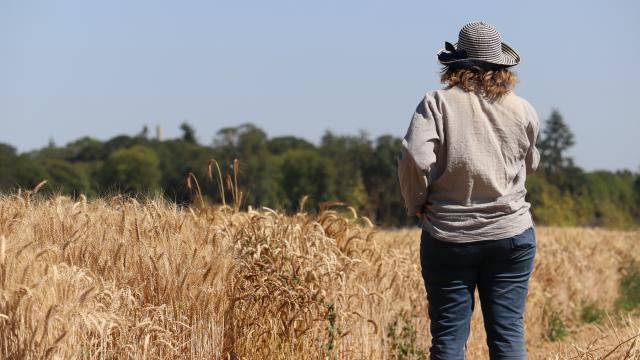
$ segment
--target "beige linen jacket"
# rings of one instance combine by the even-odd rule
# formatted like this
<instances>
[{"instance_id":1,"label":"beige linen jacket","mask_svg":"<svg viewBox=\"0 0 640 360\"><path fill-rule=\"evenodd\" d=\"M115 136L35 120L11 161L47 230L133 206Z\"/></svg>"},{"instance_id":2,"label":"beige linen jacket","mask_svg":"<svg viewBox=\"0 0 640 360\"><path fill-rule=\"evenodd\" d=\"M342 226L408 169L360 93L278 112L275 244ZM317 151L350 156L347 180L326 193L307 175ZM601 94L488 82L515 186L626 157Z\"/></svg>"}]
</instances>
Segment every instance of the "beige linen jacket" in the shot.
<instances>
[{"instance_id":1,"label":"beige linen jacket","mask_svg":"<svg viewBox=\"0 0 640 360\"><path fill-rule=\"evenodd\" d=\"M437 239L454 242L465 242L507 238L520 233L533 225L529 203L525 201L525 176L536 170L541 156L535 146L539 130L539 123L536 111L527 101L512 92L493 102L473 92L466 92L457 87L428 92L417 106L402 144L398 165L398 173L401 191L408 214L412 215L422 211L421 226Z\"/></svg>"}]
</instances>

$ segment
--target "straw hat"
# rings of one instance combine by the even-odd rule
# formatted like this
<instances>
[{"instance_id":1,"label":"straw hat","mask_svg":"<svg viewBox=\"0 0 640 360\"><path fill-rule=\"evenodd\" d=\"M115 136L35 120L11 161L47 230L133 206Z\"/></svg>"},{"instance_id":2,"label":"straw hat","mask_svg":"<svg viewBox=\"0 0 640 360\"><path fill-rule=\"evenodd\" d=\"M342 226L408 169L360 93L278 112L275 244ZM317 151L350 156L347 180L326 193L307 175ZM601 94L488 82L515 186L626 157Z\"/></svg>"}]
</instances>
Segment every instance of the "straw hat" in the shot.
<instances>
[{"instance_id":1,"label":"straw hat","mask_svg":"<svg viewBox=\"0 0 640 360\"><path fill-rule=\"evenodd\" d=\"M506 67L513 66L520 62L520 56L513 48L502 42L501 36L493 26L480 21L466 24L459 32L458 42L454 44L445 41L445 48L439 51L437 54L439 62L444 65L468 66L475 65L494 65Z\"/></svg>"}]
</instances>

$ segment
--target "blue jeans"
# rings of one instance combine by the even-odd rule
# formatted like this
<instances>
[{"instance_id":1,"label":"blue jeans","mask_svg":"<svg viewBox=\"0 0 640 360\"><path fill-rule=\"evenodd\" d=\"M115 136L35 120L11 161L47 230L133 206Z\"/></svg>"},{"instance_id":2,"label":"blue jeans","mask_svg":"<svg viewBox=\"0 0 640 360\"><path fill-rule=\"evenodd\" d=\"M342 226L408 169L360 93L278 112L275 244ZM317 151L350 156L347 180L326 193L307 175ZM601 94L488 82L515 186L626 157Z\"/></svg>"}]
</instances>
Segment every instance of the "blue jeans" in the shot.
<instances>
[{"instance_id":1,"label":"blue jeans","mask_svg":"<svg viewBox=\"0 0 640 360\"><path fill-rule=\"evenodd\" d=\"M464 353L470 330L470 320L474 307L474 291L478 288L488 345L491 359L527 359L527 353L525 348L523 319L529 279L533 268L533 262L536 251L536 242L534 228L530 228L521 233L509 238L463 243L446 242L433 238L425 229L422 233L420 251L422 274L426 287L431 331L433 337L430 352L431 359L442 359L451 360L464 359Z\"/></svg>"}]
</instances>

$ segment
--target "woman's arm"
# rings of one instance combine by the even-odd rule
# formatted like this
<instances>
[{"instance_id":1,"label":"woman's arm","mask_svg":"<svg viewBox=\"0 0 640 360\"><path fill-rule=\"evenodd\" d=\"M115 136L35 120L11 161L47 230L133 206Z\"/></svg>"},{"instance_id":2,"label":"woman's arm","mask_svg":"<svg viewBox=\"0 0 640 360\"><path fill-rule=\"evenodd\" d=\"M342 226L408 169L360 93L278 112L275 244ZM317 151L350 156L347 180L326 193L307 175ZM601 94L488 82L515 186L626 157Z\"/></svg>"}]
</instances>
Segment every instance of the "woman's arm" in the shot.
<instances>
[{"instance_id":1,"label":"woman's arm","mask_svg":"<svg viewBox=\"0 0 640 360\"><path fill-rule=\"evenodd\" d=\"M527 126L526 131L529 142L529 147L526 156L525 160L526 172L527 175L533 173L537 168L539 164L540 159L540 155L536 145L539 133L539 123L537 114L534 108L529 104L529 122Z\"/></svg>"},{"instance_id":2,"label":"woman's arm","mask_svg":"<svg viewBox=\"0 0 640 360\"><path fill-rule=\"evenodd\" d=\"M423 207L426 202L427 198L428 178L418 166L407 148L404 139L398 161L398 174L401 192L408 214L413 215L421 216Z\"/></svg>"},{"instance_id":3,"label":"woman's arm","mask_svg":"<svg viewBox=\"0 0 640 360\"><path fill-rule=\"evenodd\" d=\"M398 161L398 175L401 192L408 214L421 216L427 200L427 191L429 183L429 174L437 159L436 154L440 141L435 121L426 96L415 110L408 130L403 140Z\"/></svg>"}]
</instances>

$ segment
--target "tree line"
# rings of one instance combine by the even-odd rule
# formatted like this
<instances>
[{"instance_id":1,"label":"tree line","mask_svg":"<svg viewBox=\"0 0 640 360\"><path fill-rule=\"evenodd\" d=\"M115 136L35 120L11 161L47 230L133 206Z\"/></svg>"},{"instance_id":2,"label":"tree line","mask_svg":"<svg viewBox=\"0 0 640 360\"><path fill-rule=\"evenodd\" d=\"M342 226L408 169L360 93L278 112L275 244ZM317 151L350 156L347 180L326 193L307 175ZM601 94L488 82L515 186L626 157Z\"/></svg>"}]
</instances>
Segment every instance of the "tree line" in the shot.
<instances>
[{"instance_id":1,"label":"tree line","mask_svg":"<svg viewBox=\"0 0 640 360\"><path fill-rule=\"evenodd\" d=\"M233 160L238 159L237 177L238 187L244 194L243 205L262 206L289 212L298 212L301 198L308 196L303 206L305 211L316 211L323 202L342 201L383 226L415 225L415 219L406 215L398 186L396 166L402 138L385 135L372 139L364 133L357 135L337 135L327 130L317 145L304 139L292 136L268 137L263 130L249 123L234 127L219 129L210 144L199 143L194 128L185 122L181 126L182 135L178 138L162 140L150 137L147 127L134 136L120 135L103 142L87 136L63 146L50 145L34 151L20 154L9 144L0 144L0 192L9 193L19 188L28 189L47 179L46 191L71 195L94 197L117 193L136 195L154 193L184 205L194 201L194 186L188 186L187 176L193 174L203 195L211 201L231 200L231 189L226 183L226 176L233 173ZM541 154L540 170L527 178L527 200L532 203L532 210L536 223L552 225L601 226L622 228L636 226L640 221L640 174L628 170L587 172L575 165L566 152L574 143L574 136L558 111L554 111L543 124L538 144ZM211 181L209 162L213 159L219 164L223 175L222 195L217 181Z\"/></svg>"}]
</instances>

